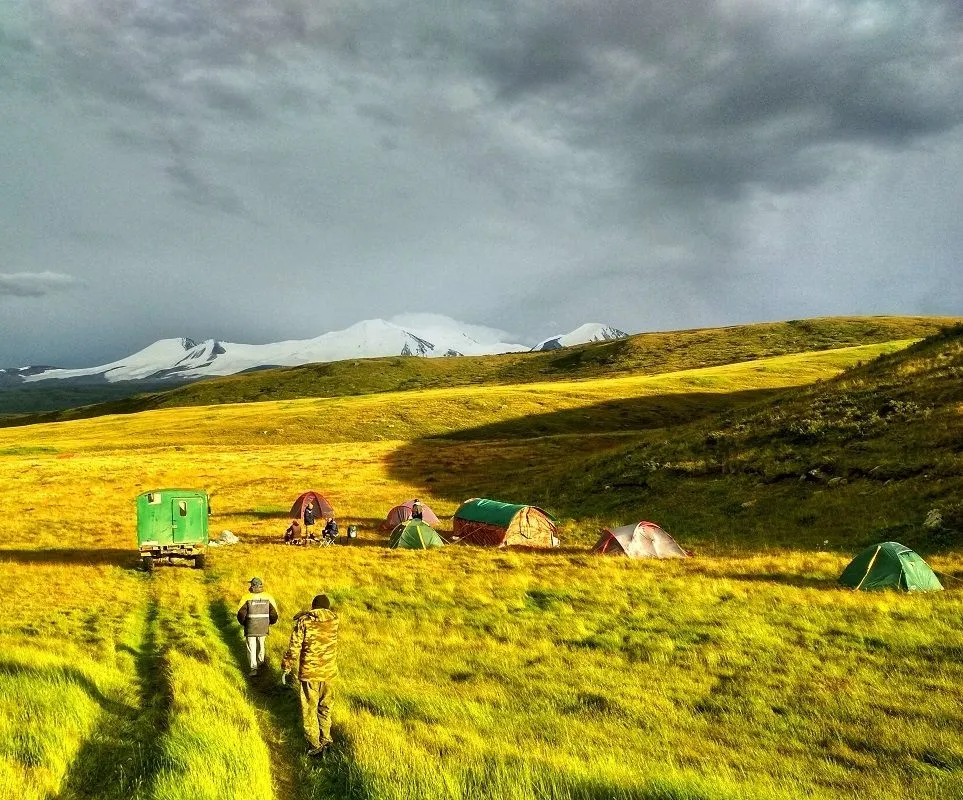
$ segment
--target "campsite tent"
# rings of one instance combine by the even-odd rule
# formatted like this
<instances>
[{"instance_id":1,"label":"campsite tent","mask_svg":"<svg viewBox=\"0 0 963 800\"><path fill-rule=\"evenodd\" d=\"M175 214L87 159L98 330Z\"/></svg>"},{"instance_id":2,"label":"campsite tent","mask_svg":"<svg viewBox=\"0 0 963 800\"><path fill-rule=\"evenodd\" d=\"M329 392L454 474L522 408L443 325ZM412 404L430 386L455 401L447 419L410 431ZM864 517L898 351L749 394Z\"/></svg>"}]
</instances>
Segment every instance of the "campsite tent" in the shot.
<instances>
[{"instance_id":1,"label":"campsite tent","mask_svg":"<svg viewBox=\"0 0 963 800\"><path fill-rule=\"evenodd\" d=\"M389 548L422 549L444 546L444 542L436 531L423 521L415 520L408 520L397 525L393 531L389 543Z\"/></svg>"},{"instance_id":2,"label":"campsite tent","mask_svg":"<svg viewBox=\"0 0 963 800\"><path fill-rule=\"evenodd\" d=\"M385 522L382 524L385 529L392 530L399 524L411 519L411 509L414 501L413 499L392 508L388 513ZM439 520L435 513L423 501L421 504L423 521L432 526L439 525Z\"/></svg>"},{"instance_id":3,"label":"campsite tent","mask_svg":"<svg viewBox=\"0 0 963 800\"><path fill-rule=\"evenodd\" d=\"M464 502L455 513L453 523L454 534L461 540L475 544L501 547L510 546L549 548L558 545L556 521L550 514L535 506L511 504L488 499L473 498Z\"/></svg>"},{"instance_id":4,"label":"campsite tent","mask_svg":"<svg viewBox=\"0 0 963 800\"><path fill-rule=\"evenodd\" d=\"M853 559L840 576L839 583L854 589L871 590L887 588L894 588L910 591L941 591L943 587L932 570L916 552L897 542L885 542L869 547Z\"/></svg>"},{"instance_id":5,"label":"campsite tent","mask_svg":"<svg viewBox=\"0 0 963 800\"><path fill-rule=\"evenodd\" d=\"M601 537L593 548L593 553L626 556L633 558L685 558L689 555L680 547L674 539L657 525L647 521L641 522L611 529L604 529Z\"/></svg>"},{"instance_id":6,"label":"campsite tent","mask_svg":"<svg viewBox=\"0 0 963 800\"><path fill-rule=\"evenodd\" d=\"M305 509L310 506L313 508L316 519L323 517L330 518L334 516L334 512L333 508L323 496L313 490L300 495L294 503L291 509L290 516L293 518L303 518Z\"/></svg>"}]
</instances>

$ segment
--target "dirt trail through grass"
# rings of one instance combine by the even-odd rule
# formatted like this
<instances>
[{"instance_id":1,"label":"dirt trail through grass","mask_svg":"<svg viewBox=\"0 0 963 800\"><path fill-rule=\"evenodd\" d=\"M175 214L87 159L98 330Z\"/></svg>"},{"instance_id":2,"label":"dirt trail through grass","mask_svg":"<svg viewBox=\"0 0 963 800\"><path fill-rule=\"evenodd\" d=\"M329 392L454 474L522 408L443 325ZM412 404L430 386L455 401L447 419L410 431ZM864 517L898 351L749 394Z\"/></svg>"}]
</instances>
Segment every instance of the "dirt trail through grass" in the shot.
<instances>
[{"instance_id":1,"label":"dirt trail through grass","mask_svg":"<svg viewBox=\"0 0 963 800\"><path fill-rule=\"evenodd\" d=\"M269 750L274 796L280 800L307 800L309 796L307 782L303 776L307 768L304 745L299 735L300 724L292 697L279 683L281 675L269 664L265 671L249 684L248 699L253 707L262 739ZM209 602L208 611L212 623L232 656L229 669L237 670L242 674L247 671L247 655L233 612L224 599L218 598Z\"/></svg>"},{"instance_id":2,"label":"dirt trail through grass","mask_svg":"<svg viewBox=\"0 0 963 800\"><path fill-rule=\"evenodd\" d=\"M102 714L93 733L79 749L56 797L60 800L97 796L106 800L126 800L149 797L156 774L162 766L158 741L167 727L171 692L157 645L157 607L152 601L128 615L123 634L115 645L115 663L123 678L129 681L130 697L134 702L129 705L105 699Z\"/></svg>"}]
</instances>

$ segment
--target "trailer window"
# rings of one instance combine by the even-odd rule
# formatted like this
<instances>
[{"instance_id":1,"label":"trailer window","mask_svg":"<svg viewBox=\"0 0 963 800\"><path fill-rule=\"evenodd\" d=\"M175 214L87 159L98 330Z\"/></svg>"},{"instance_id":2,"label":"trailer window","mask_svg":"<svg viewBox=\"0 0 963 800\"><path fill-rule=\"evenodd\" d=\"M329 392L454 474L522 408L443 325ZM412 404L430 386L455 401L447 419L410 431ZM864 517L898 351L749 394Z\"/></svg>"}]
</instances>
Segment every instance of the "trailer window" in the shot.
<instances>
[{"instance_id":1,"label":"trailer window","mask_svg":"<svg viewBox=\"0 0 963 800\"><path fill-rule=\"evenodd\" d=\"M186 501L178 501L178 508L179 514L182 518L187 516L187 506Z\"/></svg>"},{"instance_id":2,"label":"trailer window","mask_svg":"<svg viewBox=\"0 0 963 800\"><path fill-rule=\"evenodd\" d=\"M158 492L152 492L147 494L147 500L148 504L159 504L161 501L161 494Z\"/></svg>"}]
</instances>

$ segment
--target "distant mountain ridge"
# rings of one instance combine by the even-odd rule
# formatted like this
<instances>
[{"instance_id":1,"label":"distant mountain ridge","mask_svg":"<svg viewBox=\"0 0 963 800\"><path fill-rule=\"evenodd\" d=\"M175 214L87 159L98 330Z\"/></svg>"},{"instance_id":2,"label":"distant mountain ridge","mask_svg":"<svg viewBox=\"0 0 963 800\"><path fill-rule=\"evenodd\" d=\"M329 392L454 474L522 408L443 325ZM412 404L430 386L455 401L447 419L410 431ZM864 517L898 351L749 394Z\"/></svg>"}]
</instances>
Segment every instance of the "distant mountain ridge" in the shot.
<instances>
[{"instance_id":1,"label":"distant mountain ridge","mask_svg":"<svg viewBox=\"0 0 963 800\"><path fill-rule=\"evenodd\" d=\"M532 348L532 351L546 351L593 342L609 341L616 339L626 338L628 334L616 328L598 323L586 323L570 333L556 336L543 340Z\"/></svg>"},{"instance_id":2,"label":"distant mountain ridge","mask_svg":"<svg viewBox=\"0 0 963 800\"><path fill-rule=\"evenodd\" d=\"M162 339L131 355L110 363L87 368L25 367L0 370L0 386L12 386L52 381L87 384L145 381L182 382L206 377L223 376L273 367L299 366L304 364L390 356L451 357L545 350L592 342L625 337L625 333L597 323L586 324L569 333L553 337L531 348L526 345L502 342L480 342L467 333L456 328L443 331L434 328L430 334L420 333L382 319L360 321L343 330L326 333L312 339L285 341L260 345L241 344L210 339L198 342L190 338Z\"/></svg>"}]
</instances>

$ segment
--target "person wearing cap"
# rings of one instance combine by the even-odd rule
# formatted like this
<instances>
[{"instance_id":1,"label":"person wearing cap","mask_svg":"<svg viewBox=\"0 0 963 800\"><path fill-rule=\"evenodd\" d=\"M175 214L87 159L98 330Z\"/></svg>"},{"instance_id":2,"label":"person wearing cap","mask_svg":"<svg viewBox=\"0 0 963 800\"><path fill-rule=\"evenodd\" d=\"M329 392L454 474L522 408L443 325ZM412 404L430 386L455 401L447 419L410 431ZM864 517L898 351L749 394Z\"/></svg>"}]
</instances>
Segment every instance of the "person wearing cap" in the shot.
<instances>
[{"instance_id":1,"label":"person wearing cap","mask_svg":"<svg viewBox=\"0 0 963 800\"><path fill-rule=\"evenodd\" d=\"M265 639L269 632L269 627L278 621L277 604L273 597L265 592L262 580L256 576L250 580L248 593L243 597L237 611L237 619L244 629L250 668L249 675L256 676L265 661Z\"/></svg>"},{"instance_id":2,"label":"person wearing cap","mask_svg":"<svg viewBox=\"0 0 963 800\"><path fill-rule=\"evenodd\" d=\"M281 661L282 683L286 684L289 675L294 671L299 682L299 694L304 732L309 746L309 755L321 755L332 743L331 732L332 682L338 673L336 654L339 625L338 616L331 609L327 595L321 594L313 598L311 611L301 612L294 617L294 627L287 650Z\"/></svg>"}]
</instances>

